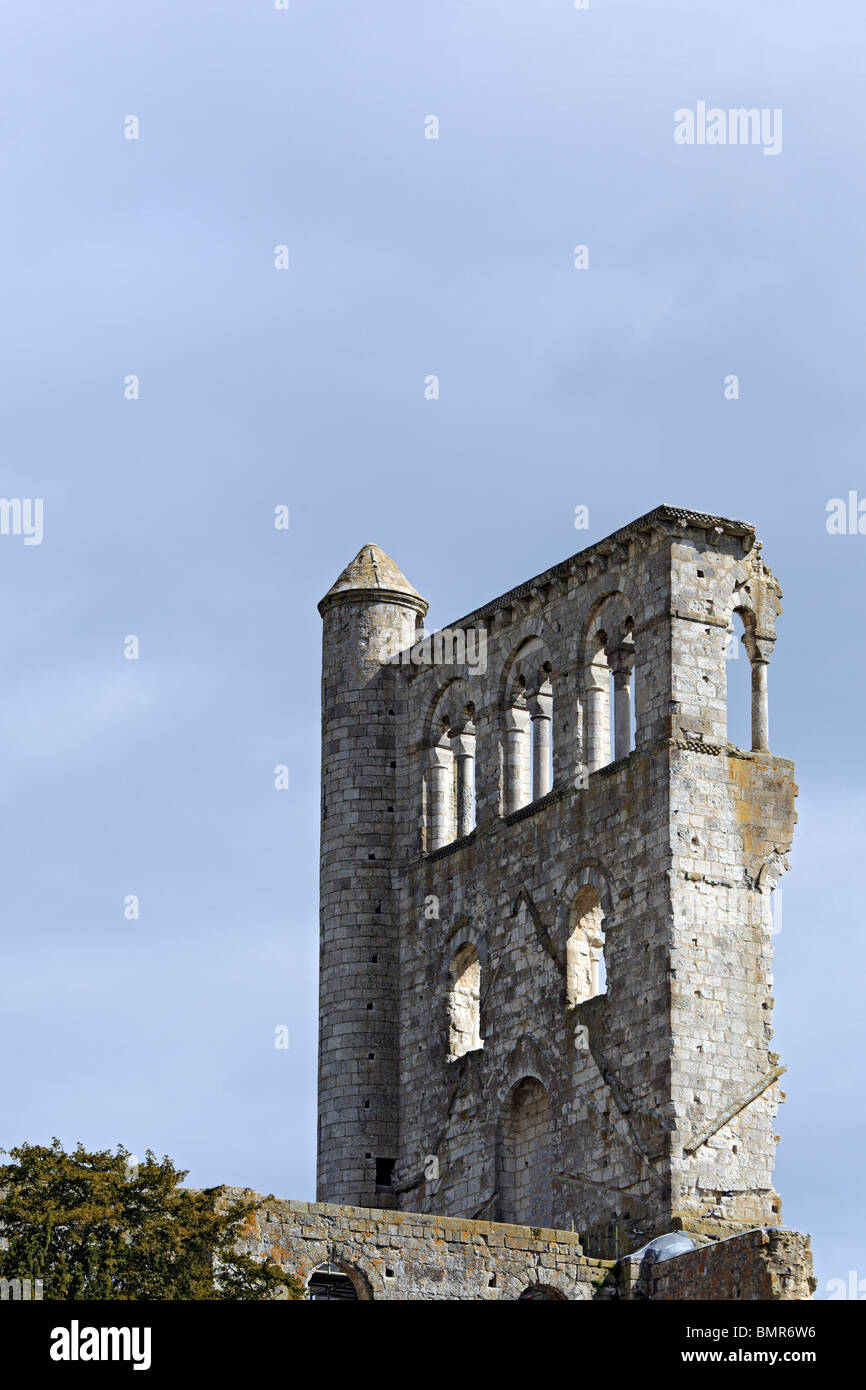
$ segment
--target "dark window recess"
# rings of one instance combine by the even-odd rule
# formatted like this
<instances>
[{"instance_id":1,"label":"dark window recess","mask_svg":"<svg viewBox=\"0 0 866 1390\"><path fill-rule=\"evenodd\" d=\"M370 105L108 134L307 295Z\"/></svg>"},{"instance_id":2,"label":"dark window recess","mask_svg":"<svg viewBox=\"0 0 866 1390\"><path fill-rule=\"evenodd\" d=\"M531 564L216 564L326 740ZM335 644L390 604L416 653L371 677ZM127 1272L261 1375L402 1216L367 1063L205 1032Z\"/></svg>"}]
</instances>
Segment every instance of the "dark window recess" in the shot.
<instances>
[{"instance_id":1,"label":"dark window recess","mask_svg":"<svg viewBox=\"0 0 866 1390\"><path fill-rule=\"evenodd\" d=\"M378 1157L376 1160L376 1187L390 1187L392 1183L396 1159L391 1158L384 1158Z\"/></svg>"}]
</instances>

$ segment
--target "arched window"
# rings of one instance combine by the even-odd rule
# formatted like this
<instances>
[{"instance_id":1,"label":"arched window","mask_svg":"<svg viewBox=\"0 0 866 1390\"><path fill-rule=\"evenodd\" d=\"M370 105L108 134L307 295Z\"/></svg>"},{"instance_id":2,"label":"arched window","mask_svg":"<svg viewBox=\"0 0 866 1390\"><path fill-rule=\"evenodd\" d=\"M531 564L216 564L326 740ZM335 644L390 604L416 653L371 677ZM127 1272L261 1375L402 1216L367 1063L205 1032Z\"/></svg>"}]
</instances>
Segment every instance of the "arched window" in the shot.
<instances>
[{"instance_id":1,"label":"arched window","mask_svg":"<svg viewBox=\"0 0 866 1390\"><path fill-rule=\"evenodd\" d=\"M614 740L613 756L614 760L628 756L633 746L633 701L632 680L635 661L635 649L633 637L634 620L629 615L622 624L616 643L608 647L606 653L612 674L613 688Z\"/></svg>"},{"instance_id":2,"label":"arched window","mask_svg":"<svg viewBox=\"0 0 866 1390\"><path fill-rule=\"evenodd\" d=\"M550 1102L546 1089L536 1077L525 1077L514 1085L505 1100L499 1131L497 1151L497 1184L499 1220L523 1225L548 1226L553 1225L552 1204L552 1140Z\"/></svg>"},{"instance_id":3,"label":"arched window","mask_svg":"<svg viewBox=\"0 0 866 1390\"><path fill-rule=\"evenodd\" d=\"M594 887L586 885L576 895L569 914L569 932L566 948L566 985L568 1004L574 1005L606 991L606 977L604 955L603 911L598 892Z\"/></svg>"},{"instance_id":4,"label":"arched window","mask_svg":"<svg viewBox=\"0 0 866 1390\"><path fill-rule=\"evenodd\" d=\"M449 1039L448 1052L449 1060L455 1060L466 1053L484 1047L480 1032L481 975L481 963L475 946L468 942L455 953L450 966L449 1016Z\"/></svg>"},{"instance_id":5,"label":"arched window","mask_svg":"<svg viewBox=\"0 0 866 1390\"><path fill-rule=\"evenodd\" d=\"M427 829L425 847L429 853L471 833L475 825L475 758L476 734L474 721L475 707L471 702L455 707L450 695L440 700L428 751L424 803Z\"/></svg>"},{"instance_id":6,"label":"arched window","mask_svg":"<svg viewBox=\"0 0 866 1390\"><path fill-rule=\"evenodd\" d=\"M518 1297L518 1301L528 1300L537 1301L567 1301L562 1293L548 1285L540 1284L530 1284Z\"/></svg>"},{"instance_id":7,"label":"arched window","mask_svg":"<svg viewBox=\"0 0 866 1390\"><path fill-rule=\"evenodd\" d=\"M509 814L546 795L553 787L553 667L542 641L538 636L526 639L510 664L504 692L505 776L504 812Z\"/></svg>"},{"instance_id":8,"label":"arched window","mask_svg":"<svg viewBox=\"0 0 866 1390\"><path fill-rule=\"evenodd\" d=\"M351 1277L340 1265L325 1263L314 1270L307 1284L307 1298L312 1301L358 1301L358 1295Z\"/></svg>"},{"instance_id":9,"label":"arched window","mask_svg":"<svg viewBox=\"0 0 866 1390\"><path fill-rule=\"evenodd\" d=\"M586 763L590 772L607 765L610 761L627 757L634 746L635 732L633 709L633 675L635 663L635 648L633 636L634 621L631 615L615 619L611 626L598 625L591 634L584 680Z\"/></svg>"}]
</instances>

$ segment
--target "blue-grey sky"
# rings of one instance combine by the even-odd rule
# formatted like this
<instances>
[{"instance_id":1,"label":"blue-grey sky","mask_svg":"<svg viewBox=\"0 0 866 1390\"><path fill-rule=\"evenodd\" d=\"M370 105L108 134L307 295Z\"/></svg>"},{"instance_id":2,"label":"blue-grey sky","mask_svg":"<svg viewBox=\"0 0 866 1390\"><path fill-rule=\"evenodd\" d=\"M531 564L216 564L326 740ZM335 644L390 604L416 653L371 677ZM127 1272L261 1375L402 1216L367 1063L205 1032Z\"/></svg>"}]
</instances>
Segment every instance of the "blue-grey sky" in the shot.
<instances>
[{"instance_id":1,"label":"blue-grey sky","mask_svg":"<svg viewBox=\"0 0 866 1390\"><path fill-rule=\"evenodd\" d=\"M9 6L3 16L0 426L3 496L44 499L43 543L0 535L3 921L0 1034L4 1066L1 1144L51 1139L170 1153L198 1185L230 1182L301 1199L314 1196L320 619L314 604L363 543L376 540L430 600L433 624L453 619L662 502L753 520L785 593L771 677L771 746L797 762L800 818L776 945L776 1045L788 1067L776 1179L788 1225L812 1232L819 1280L866 1276L861 1173L864 1138L862 604L866 535L828 535L827 500L865 490L864 21L861 0L626 3L562 0L292 0L285 12L268 0L75 0L62 6ZM675 144L674 111L701 103L782 111L782 148ZM291 790L273 789L275 764L289 765ZM290 531L274 530L273 508L291 507ZM574 531L576 505L590 507L590 530ZM126 895L140 896L140 920L124 919ZM124 660L124 637L135 634L141 659ZM288 1052L272 1045L279 1024L291 1029ZM289 247L290 269L274 269L275 246ZM574 269L575 245L589 247L589 269ZM439 376L439 400L424 399L428 375ZM140 378L139 400L124 397L128 375ZM128 115L141 123L137 141L123 138ZM725 399L728 375L739 377L739 400Z\"/></svg>"}]
</instances>

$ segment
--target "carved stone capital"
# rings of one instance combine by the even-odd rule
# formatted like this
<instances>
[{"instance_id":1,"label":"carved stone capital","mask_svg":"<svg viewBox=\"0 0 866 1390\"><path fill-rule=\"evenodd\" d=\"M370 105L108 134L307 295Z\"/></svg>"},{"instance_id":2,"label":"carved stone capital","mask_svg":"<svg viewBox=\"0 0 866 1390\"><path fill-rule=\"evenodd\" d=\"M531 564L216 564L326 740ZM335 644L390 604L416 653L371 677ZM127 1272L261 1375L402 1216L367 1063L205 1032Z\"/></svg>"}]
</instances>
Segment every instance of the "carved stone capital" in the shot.
<instances>
[{"instance_id":1,"label":"carved stone capital","mask_svg":"<svg viewBox=\"0 0 866 1390\"><path fill-rule=\"evenodd\" d=\"M513 706L506 710L504 721L506 732L525 731L528 726L530 717L528 710L517 706Z\"/></svg>"}]
</instances>

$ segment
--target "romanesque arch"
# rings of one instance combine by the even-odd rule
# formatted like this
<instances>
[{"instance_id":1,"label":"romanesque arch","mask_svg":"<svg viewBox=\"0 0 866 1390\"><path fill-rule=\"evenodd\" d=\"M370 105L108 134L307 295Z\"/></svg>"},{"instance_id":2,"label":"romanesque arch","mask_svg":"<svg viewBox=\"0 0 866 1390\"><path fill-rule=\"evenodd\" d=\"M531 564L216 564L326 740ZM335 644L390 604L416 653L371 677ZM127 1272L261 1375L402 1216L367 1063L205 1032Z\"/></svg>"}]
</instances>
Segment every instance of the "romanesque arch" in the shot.
<instances>
[{"instance_id":1,"label":"romanesque arch","mask_svg":"<svg viewBox=\"0 0 866 1390\"><path fill-rule=\"evenodd\" d=\"M627 756L632 746L633 671L635 667L634 610L628 597L620 590L602 597L594 604L585 620L582 637L582 695L585 762L590 773L613 760ZM614 685L611 699L611 677Z\"/></svg>"},{"instance_id":2,"label":"romanesque arch","mask_svg":"<svg viewBox=\"0 0 866 1390\"><path fill-rule=\"evenodd\" d=\"M505 1096L497 1133L497 1208L499 1221L532 1226L548 1226L553 1224L553 1140L550 1099L546 1088L536 1076L527 1075L516 1082Z\"/></svg>"},{"instance_id":3,"label":"romanesque arch","mask_svg":"<svg viewBox=\"0 0 866 1390\"><path fill-rule=\"evenodd\" d=\"M469 834L475 825L475 751L476 747L475 708L469 683L464 678L455 678L447 683L430 702L421 739L426 749L426 764L424 770L423 809L426 828L426 850L433 851Z\"/></svg>"},{"instance_id":4,"label":"romanesque arch","mask_svg":"<svg viewBox=\"0 0 866 1390\"><path fill-rule=\"evenodd\" d=\"M311 1272L306 1285L306 1296L309 1301L370 1301L372 1297L369 1283L359 1270L352 1265L334 1258L330 1258L315 1267Z\"/></svg>"},{"instance_id":5,"label":"romanesque arch","mask_svg":"<svg viewBox=\"0 0 866 1390\"><path fill-rule=\"evenodd\" d=\"M552 749L554 706L554 688L558 678L555 661L547 642L536 632L522 636L503 666L501 681L501 704L504 719L505 765L504 812L508 814L546 795L553 786Z\"/></svg>"}]
</instances>

